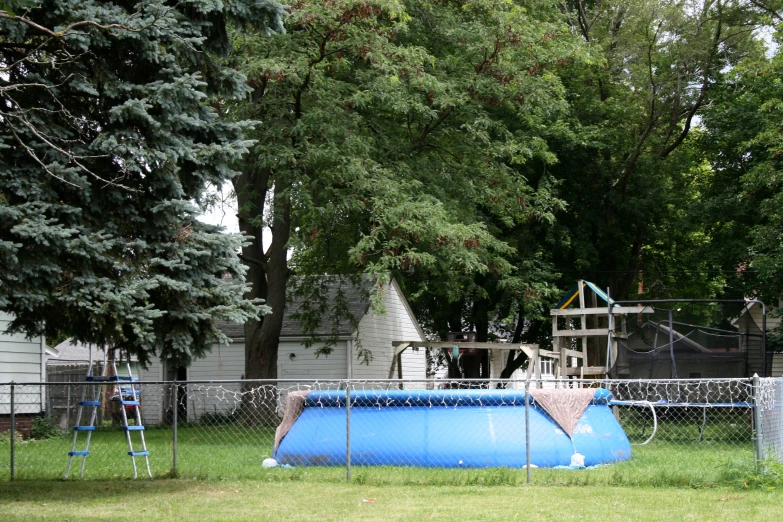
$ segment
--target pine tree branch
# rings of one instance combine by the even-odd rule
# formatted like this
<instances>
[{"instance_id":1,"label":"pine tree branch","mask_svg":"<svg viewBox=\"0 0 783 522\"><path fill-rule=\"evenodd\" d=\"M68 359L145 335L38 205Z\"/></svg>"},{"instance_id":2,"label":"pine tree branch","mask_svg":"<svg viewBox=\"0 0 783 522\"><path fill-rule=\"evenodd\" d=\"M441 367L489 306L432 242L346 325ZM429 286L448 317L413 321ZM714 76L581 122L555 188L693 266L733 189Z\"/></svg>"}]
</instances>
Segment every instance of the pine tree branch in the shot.
<instances>
[{"instance_id":1,"label":"pine tree branch","mask_svg":"<svg viewBox=\"0 0 783 522\"><path fill-rule=\"evenodd\" d=\"M103 25L93 21L85 20L73 23L69 25L62 30L58 31L54 31L22 16L11 15L4 11L0 10L0 19L4 19L12 21L18 21L54 38L61 38L79 27L88 26L94 27L108 32L114 29L119 29L136 32L141 29L135 29L129 26L122 24L115 24Z\"/></svg>"}]
</instances>

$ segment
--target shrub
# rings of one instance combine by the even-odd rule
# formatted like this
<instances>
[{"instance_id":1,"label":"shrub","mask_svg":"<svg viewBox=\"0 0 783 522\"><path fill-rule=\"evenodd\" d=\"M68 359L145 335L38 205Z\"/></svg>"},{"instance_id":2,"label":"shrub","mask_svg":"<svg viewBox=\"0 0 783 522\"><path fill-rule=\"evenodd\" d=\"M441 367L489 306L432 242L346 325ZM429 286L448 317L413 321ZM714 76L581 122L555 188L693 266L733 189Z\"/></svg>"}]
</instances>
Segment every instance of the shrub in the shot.
<instances>
[{"instance_id":1,"label":"shrub","mask_svg":"<svg viewBox=\"0 0 783 522\"><path fill-rule=\"evenodd\" d=\"M0 444L9 443L11 439L9 430L8 431L0 433ZM23 434L19 431L15 431L15 442L23 442Z\"/></svg>"},{"instance_id":2,"label":"shrub","mask_svg":"<svg viewBox=\"0 0 783 522\"><path fill-rule=\"evenodd\" d=\"M199 419L200 424L206 426L214 426L236 424L239 418L238 411L228 413L208 412L201 415Z\"/></svg>"},{"instance_id":3,"label":"shrub","mask_svg":"<svg viewBox=\"0 0 783 522\"><path fill-rule=\"evenodd\" d=\"M741 487L752 489L774 490L783 488L783 464L773 460L762 462L758 469L751 472L741 479Z\"/></svg>"},{"instance_id":4,"label":"shrub","mask_svg":"<svg viewBox=\"0 0 783 522\"><path fill-rule=\"evenodd\" d=\"M31 438L36 439L47 439L61 436L63 433L59 426L47 418L42 417L38 417L33 420L31 431Z\"/></svg>"}]
</instances>

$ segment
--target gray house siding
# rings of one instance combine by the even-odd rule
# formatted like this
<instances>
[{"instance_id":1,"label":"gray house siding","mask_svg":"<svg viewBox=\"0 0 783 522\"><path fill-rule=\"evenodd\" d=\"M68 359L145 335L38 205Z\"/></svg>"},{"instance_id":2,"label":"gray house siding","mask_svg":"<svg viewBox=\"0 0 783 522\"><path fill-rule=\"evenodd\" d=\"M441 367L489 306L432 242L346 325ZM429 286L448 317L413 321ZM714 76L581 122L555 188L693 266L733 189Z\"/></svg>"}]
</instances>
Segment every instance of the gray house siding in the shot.
<instances>
[{"instance_id":1,"label":"gray house siding","mask_svg":"<svg viewBox=\"0 0 783 522\"><path fill-rule=\"evenodd\" d=\"M782 374L776 373L781 363L776 361L779 357L770 352L766 354L767 359L765 365L762 358L762 307L756 304L750 304L741 312L740 316L732 321L732 325L738 329L740 333L744 333L742 350L747 354L747 377L756 374L763 376L763 369L766 365L767 375L774 376ZM778 327L781 321L781 317L773 317L768 312L766 324L768 332Z\"/></svg>"},{"instance_id":2,"label":"gray house siding","mask_svg":"<svg viewBox=\"0 0 783 522\"><path fill-rule=\"evenodd\" d=\"M387 379L394 352L391 346L391 341L421 341L425 340L396 282L392 281L388 287L383 301L386 314L367 313L360 321L357 334L363 348L372 352L372 359L369 365L358 364L355 352L352 367L352 378L357 379ZM426 379L426 358L423 350L409 350L404 351L402 357L403 376L407 379ZM420 383L423 389L425 383Z\"/></svg>"}]
</instances>

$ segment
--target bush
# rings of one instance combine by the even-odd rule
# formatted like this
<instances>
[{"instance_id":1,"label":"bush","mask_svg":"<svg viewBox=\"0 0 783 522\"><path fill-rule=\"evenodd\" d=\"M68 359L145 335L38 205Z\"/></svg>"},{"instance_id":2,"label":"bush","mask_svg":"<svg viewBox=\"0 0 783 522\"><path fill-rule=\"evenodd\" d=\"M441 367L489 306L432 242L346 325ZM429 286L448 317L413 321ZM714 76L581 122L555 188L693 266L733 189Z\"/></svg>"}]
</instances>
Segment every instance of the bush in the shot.
<instances>
[{"instance_id":1,"label":"bush","mask_svg":"<svg viewBox=\"0 0 783 522\"><path fill-rule=\"evenodd\" d=\"M751 489L774 490L783 488L783 464L773 460L769 460L761 463L758 469L751 472L741 479L741 487Z\"/></svg>"},{"instance_id":2,"label":"bush","mask_svg":"<svg viewBox=\"0 0 783 522\"><path fill-rule=\"evenodd\" d=\"M199 418L199 424L206 426L215 426L236 424L240 418L237 411L228 413L209 412L202 414Z\"/></svg>"},{"instance_id":3,"label":"bush","mask_svg":"<svg viewBox=\"0 0 783 522\"><path fill-rule=\"evenodd\" d=\"M10 435L10 431L0 433L0 444L9 443L11 439ZM19 431L15 431L15 442L23 442L23 434Z\"/></svg>"},{"instance_id":4,"label":"bush","mask_svg":"<svg viewBox=\"0 0 783 522\"><path fill-rule=\"evenodd\" d=\"M31 431L31 438L42 440L62 436L63 432L58 425L51 421L50 419L42 417L38 417L33 420Z\"/></svg>"}]
</instances>

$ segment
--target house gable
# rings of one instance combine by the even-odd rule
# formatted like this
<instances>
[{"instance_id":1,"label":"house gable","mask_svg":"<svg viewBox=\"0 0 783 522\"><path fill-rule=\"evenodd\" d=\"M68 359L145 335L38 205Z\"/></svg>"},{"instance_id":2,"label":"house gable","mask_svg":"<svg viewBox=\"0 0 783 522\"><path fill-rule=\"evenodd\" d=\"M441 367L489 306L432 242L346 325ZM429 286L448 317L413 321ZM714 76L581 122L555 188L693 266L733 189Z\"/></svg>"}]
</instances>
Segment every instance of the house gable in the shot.
<instances>
[{"instance_id":1,"label":"house gable","mask_svg":"<svg viewBox=\"0 0 783 522\"><path fill-rule=\"evenodd\" d=\"M391 341L407 340L426 341L425 337L402 292L396 281L392 280L384 295L383 301L385 314L378 314L370 310L361 320L355 335L358 342L354 348L352 371L352 377L356 379L387 379L394 352ZM423 351L410 349L404 352L402 356L403 375L408 379L426 379L426 357ZM359 364L357 357L359 353L359 342L361 348L372 352L372 358L369 364Z\"/></svg>"},{"instance_id":2,"label":"house gable","mask_svg":"<svg viewBox=\"0 0 783 522\"><path fill-rule=\"evenodd\" d=\"M28 339L22 334L9 334L5 332L12 319L9 315L0 313L0 382L41 382L43 375L44 344L41 336Z\"/></svg>"},{"instance_id":3,"label":"house gable","mask_svg":"<svg viewBox=\"0 0 783 522\"><path fill-rule=\"evenodd\" d=\"M44 352L45 346L42 336L28 339L22 334L10 334L4 333L13 317L0 312L0 383L16 382L21 383L41 383L45 378ZM40 385L26 388L21 387L17 389L17 403L16 412L20 414L37 414L44 410ZM10 413L10 403L0 404L0 415ZM0 394L9 392L0 388Z\"/></svg>"}]
</instances>

